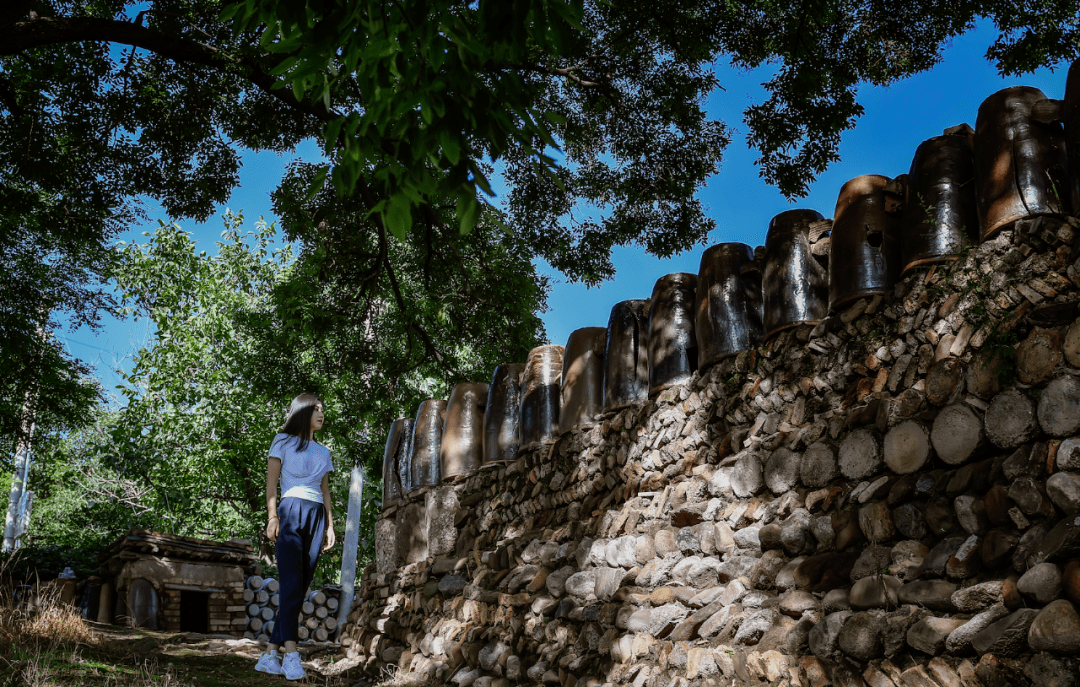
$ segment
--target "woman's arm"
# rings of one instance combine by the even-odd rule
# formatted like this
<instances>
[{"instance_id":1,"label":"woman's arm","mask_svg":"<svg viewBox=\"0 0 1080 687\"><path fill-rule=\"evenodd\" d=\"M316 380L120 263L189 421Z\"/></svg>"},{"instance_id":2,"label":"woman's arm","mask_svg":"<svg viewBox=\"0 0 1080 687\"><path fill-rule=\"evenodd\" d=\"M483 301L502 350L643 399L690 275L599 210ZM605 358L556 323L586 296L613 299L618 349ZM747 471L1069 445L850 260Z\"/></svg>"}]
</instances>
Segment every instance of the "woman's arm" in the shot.
<instances>
[{"instance_id":1,"label":"woman's arm","mask_svg":"<svg viewBox=\"0 0 1080 687\"><path fill-rule=\"evenodd\" d=\"M334 531L328 473L323 475L321 485L321 489L326 517L326 528L325 543L322 550L325 551L332 549L336 542L336 536Z\"/></svg>"},{"instance_id":2,"label":"woman's arm","mask_svg":"<svg viewBox=\"0 0 1080 687\"><path fill-rule=\"evenodd\" d=\"M279 519L277 513L277 500L278 484L282 463L278 457L269 457L265 495L268 517L268 523L265 530L267 538L276 543L279 529Z\"/></svg>"}]
</instances>

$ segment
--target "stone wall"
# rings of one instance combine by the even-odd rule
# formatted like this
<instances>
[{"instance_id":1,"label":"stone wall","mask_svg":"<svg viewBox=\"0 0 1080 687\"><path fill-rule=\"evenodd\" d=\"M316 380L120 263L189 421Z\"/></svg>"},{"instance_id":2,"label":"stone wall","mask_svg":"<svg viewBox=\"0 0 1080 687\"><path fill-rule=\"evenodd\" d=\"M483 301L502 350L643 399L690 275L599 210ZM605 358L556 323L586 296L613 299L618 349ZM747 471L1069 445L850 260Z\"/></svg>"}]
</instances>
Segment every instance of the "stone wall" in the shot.
<instances>
[{"instance_id":1,"label":"stone wall","mask_svg":"<svg viewBox=\"0 0 1080 687\"><path fill-rule=\"evenodd\" d=\"M649 687L724 685L955 687L1077 684L1080 623L1080 322L1075 219L1024 220L950 264L910 273L888 297L862 300L814 327L793 328L638 406L605 415L595 427L571 431L549 445L435 488L413 490L403 506L385 511L376 529L377 561L366 573L343 635L343 658L375 675L395 665L404 676L485 687L524 683L580 687L610 683Z\"/></svg>"}]
</instances>

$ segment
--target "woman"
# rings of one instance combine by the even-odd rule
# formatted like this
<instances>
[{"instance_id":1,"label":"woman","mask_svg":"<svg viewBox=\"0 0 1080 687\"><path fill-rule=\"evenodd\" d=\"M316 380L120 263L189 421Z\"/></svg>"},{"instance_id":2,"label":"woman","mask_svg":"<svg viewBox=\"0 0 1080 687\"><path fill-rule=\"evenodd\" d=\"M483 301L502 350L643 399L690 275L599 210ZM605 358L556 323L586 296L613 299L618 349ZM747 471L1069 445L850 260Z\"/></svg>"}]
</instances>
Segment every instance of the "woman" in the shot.
<instances>
[{"instance_id":1,"label":"woman","mask_svg":"<svg viewBox=\"0 0 1080 687\"><path fill-rule=\"evenodd\" d=\"M267 652L261 655L256 667L259 672L284 675L289 680L301 680L305 675L296 646L298 635L298 619L306 590L311 583L320 552L328 550L335 544L328 475L333 468L329 450L313 439L314 433L322 428L324 419L322 402L313 395L304 393L292 400L286 422L271 443L266 484L266 502L268 514L267 537L275 542L279 579L279 609ZM277 497L279 477L282 494L279 505ZM278 656L278 647L284 648L284 658Z\"/></svg>"}]
</instances>

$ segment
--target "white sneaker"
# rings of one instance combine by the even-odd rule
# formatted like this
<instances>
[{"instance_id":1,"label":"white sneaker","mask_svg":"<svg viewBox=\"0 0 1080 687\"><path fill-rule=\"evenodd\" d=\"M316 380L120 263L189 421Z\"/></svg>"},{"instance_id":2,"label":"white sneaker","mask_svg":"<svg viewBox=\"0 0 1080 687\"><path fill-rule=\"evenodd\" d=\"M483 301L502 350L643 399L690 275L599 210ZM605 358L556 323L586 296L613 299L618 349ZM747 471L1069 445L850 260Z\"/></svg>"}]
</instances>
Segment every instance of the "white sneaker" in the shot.
<instances>
[{"instance_id":1,"label":"white sneaker","mask_svg":"<svg viewBox=\"0 0 1080 687\"><path fill-rule=\"evenodd\" d=\"M256 671L273 675L280 675L284 673L279 659L276 655L272 655L268 653L262 653L255 667Z\"/></svg>"},{"instance_id":2,"label":"white sneaker","mask_svg":"<svg viewBox=\"0 0 1080 687\"><path fill-rule=\"evenodd\" d=\"M281 666L283 675L289 680L299 680L306 677L306 672L302 666L299 652L286 653Z\"/></svg>"}]
</instances>

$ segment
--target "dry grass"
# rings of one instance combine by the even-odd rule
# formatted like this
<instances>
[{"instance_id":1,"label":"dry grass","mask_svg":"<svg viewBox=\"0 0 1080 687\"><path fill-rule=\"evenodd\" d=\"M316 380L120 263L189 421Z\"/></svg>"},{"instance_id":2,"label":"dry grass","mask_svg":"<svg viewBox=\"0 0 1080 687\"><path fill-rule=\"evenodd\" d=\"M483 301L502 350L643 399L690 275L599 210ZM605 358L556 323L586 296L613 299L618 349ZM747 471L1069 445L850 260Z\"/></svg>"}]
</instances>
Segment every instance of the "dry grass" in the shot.
<instances>
[{"instance_id":1,"label":"dry grass","mask_svg":"<svg viewBox=\"0 0 1080 687\"><path fill-rule=\"evenodd\" d=\"M58 590L46 590L35 601L33 605L27 603L16 605L10 595L0 592L0 646L13 643L44 642L51 644L90 644L94 642L94 633L72 605L60 603Z\"/></svg>"},{"instance_id":2,"label":"dry grass","mask_svg":"<svg viewBox=\"0 0 1080 687\"><path fill-rule=\"evenodd\" d=\"M74 606L60 601L60 587L53 585L36 584L28 599L15 600L14 587L4 568L0 565L0 687L51 687L73 685L92 685L96 687L184 687L189 684L179 680L170 668L160 669L155 659L111 656L98 645L99 637Z\"/></svg>"},{"instance_id":3,"label":"dry grass","mask_svg":"<svg viewBox=\"0 0 1080 687\"><path fill-rule=\"evenodd\" d=\"M31 603L16 603L13 594L14 585L0 562L0 687L285 687L284 679L254 672L254 657L238 655L231 649L211 646L225 642L199 640L194 644L173 634L100 625L83 621L76 607L59 602L59 588L50 591L50 585L39 585ZM308 678L298 684L325 687L351 687L359 681L355 678L323 674L309 669Z\"/></svg>"}]
</instances>

